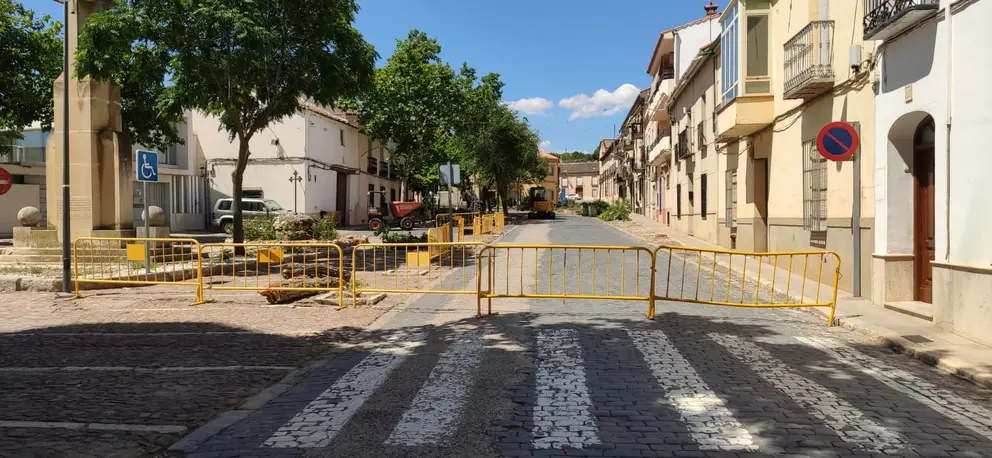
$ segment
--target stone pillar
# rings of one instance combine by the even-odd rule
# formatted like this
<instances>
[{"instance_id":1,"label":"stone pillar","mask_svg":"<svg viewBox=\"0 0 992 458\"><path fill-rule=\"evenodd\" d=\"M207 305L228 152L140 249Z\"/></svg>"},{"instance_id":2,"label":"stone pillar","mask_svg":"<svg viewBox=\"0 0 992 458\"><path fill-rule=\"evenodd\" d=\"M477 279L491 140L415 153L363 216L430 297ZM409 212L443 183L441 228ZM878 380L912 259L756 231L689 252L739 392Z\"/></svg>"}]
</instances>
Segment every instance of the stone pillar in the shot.
<instances>
[{"instance_id":1,"label":"stone pillar","mask_svg":"<svg viewBox=\"0 0 992 458\"><path fill-rule=\"evenodd\" d=\"M63 131L63 94L69 90L70 201L71 239L94 235L111 236L133 236L132 210L133 192L133 163L130 144L123 133L121 115L120 90L114 83L75 78L71 71L75 66L75 57L79 31L92 14L107 9L113 4L113 0L78 0L70 4L71 12L68 19L68 29L70 72L68 86L64 73L54 83L54 130L48 141L46 163L47 193L49 228L61 228L62 216Z\"/></svg>"}]
</instances>

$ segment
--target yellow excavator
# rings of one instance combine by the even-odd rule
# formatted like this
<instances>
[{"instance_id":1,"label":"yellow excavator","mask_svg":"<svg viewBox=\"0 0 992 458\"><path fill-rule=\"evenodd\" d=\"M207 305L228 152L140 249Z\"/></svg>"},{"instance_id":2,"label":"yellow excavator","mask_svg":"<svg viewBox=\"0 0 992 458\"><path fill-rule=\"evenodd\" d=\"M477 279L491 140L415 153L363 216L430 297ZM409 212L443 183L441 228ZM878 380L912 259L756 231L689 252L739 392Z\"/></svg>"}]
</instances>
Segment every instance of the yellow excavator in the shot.
<instances>
[{"instance_id":1,"label":"yellow excavator","mask_svg":"<svg viewBox=\"0 0 992 458\"><path fill-rule=\"evenodd\" d=\"M542 186L538 186L530 189L528 193L531 203L531 208L528 214L528 219L555 219L555 202L547 196L547 190Z\"/></svg>"}]
</instances>

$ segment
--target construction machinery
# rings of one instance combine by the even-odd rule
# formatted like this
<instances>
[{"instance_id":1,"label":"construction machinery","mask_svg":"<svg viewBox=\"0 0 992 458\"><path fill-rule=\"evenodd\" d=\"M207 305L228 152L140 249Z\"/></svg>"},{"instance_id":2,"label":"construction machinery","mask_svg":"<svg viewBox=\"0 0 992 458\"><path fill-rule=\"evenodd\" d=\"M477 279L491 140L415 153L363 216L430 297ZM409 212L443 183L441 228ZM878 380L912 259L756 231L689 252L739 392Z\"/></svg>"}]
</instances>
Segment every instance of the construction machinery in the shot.
<instances>
[{"instance_id":1,"label":"construction machinery","mask_svg":"<svg viewBox=\"0 0 992 458\"><path fill-rule=\"evenodd\" d=\"M531 208L528 214L528 219L555 219L555 204L554 200L548 197L546 188L542 186L532 187L528 192L528 194L531 204Z\"/></svg>"},{"instance_id":2,"label":"construction machinery","mask_svg":"<svg viewBox=\"0 0 992 458\"><path fill-rule=\"evenodd\" d=\"M397 201L387 202L384 191L368 191L369 205L367 217L369 228L374 231L378 231L384 227L389 228L394 228L398 227L404 230L411 230L416 226L426 220L425 214L422 202L401 202Z\"/></svg>"}]
</instances>

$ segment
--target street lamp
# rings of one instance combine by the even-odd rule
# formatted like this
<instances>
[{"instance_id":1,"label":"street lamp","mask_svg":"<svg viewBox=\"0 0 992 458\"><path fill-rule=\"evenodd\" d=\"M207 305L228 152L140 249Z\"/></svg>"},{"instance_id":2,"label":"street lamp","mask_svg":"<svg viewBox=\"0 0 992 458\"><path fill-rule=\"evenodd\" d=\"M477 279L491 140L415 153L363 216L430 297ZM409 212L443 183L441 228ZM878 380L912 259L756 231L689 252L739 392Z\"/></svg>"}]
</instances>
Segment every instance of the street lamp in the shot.
<instances>
[{"instance_id":1,"label":"street lamp","mask_svg":"<svg viewBox=\"0 0 992 458\"><path fill-rule=\"evenodd\" d=\"M70 216L70 180L69 157L69 84L70 75L69 54L69 0L53 0L63 4L64 21L63 38L64 43L63 70L63 140L62 165L63 169L62 180L62 224L61 228L62 234L62 293L67 296L72 291L71 270Z\"/></svg>"},{"instance_id":2,"label":"street lamp","mask_svg":"<svg viewBox=\"0 0 992 458\"><path fill-rule=\"evenodd\" d=\"M303 179L295 169L293 172L293 176L288 179L292 183L294 194L294 214L297 213L297 193L298 183Z\"/></svg>"}]
</instances>

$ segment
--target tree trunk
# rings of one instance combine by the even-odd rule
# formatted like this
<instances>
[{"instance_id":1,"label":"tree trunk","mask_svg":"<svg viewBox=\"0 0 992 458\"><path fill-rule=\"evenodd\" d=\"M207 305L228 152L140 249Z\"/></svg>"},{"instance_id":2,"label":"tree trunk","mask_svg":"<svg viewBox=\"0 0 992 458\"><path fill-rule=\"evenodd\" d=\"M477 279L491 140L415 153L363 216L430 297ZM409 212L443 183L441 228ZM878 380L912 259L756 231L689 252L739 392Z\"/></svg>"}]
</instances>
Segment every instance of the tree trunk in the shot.
<instances>
[{"instance_id":1,"label":"tree trunk","mask_svg":"<svg viewBox=\"0 0 992 458\"><path fill-rule=\"evenodd\" d=\"M234 243L244 243L244 230L242 206L244 173L246 169L249 155L249 139L239 134L239 151L235 169L232 174L233 190L232 202L233 222L232 238ZM244 255L244 247L235 247L235 255Z\"/></svg>"},{"instance_id":2,"label":"tree trunk","mask_svg":"<svg viewBox=\"0 0 992 458\"><path fill-rule=\"evenodd\" d=\"M502 211L505 216L509 216L507 201L508 185L503 185L497 184L497 188L496 190L502 207Z\"/></svg>"}]
</instances>

